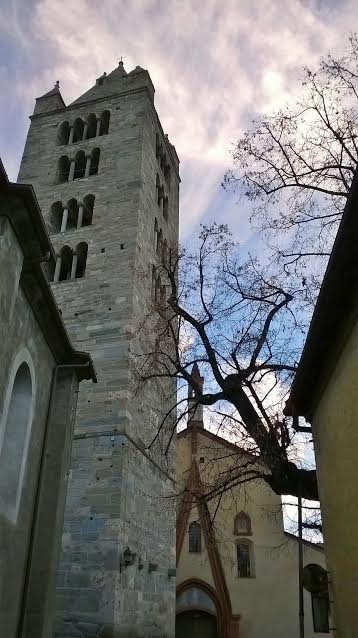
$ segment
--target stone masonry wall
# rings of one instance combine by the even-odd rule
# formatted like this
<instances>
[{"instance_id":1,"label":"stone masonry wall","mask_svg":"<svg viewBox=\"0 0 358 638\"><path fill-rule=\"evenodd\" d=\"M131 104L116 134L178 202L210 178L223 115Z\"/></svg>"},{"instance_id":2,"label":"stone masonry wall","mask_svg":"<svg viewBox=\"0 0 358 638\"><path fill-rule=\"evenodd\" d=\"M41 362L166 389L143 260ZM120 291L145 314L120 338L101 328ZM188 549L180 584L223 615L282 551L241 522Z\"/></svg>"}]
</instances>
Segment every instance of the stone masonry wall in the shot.
<instances>
[{"instance_id":1,"label":"stone masonry wall","mask_svg":"<svg viewBox=\"0 0 358 638\"><path fill-rule=\"evenodd\" d=\"M133 89L126 89L126 78L119 79L112 94L95 102L85 102L34 118L30 128L19 176L20 181L33 184L44 216L48 223L51 205L58 200L65 204L72 196L79 200L91 193L95 197L92 225L51 236L57 252L65 245L75 248L80 242L88 242L88 255L85 277L71 281L63 281L52 287L74 345L92 354L98 378L98 385L83 381L79 394L76 427L69 482L63 542L63 551L58 577L58 618L56 633L57 638L101 636L108 638L174 636L175 602L175 579L168 576L168 569L175 567L175 523L173 501L168 496L173 493L172 472L167 460L142 451L150 426L149 404L160 413L162 406L154 387L141 396L133 397L130 367L130 357L136 321L145 310L150 294L152 265L156 259L154 251L154 219L162 214L158 209L155 184L158 168L155 154L156 132L165 140L144 80L141 90L139 74ZM99 115L107 108L111 114L109 134L66 146L56 146L57 127L62 121L95 112ZM101 148L98 175L56 185L56 166L61 155ZM176 243L178 235L178 179L176 163L172 160L169 221L159 219L167 240ZM133 554L133 565L122 567L123 552L128 546ZM144 271L149 276L137 276Z\"/></svg>"}]
</instances>

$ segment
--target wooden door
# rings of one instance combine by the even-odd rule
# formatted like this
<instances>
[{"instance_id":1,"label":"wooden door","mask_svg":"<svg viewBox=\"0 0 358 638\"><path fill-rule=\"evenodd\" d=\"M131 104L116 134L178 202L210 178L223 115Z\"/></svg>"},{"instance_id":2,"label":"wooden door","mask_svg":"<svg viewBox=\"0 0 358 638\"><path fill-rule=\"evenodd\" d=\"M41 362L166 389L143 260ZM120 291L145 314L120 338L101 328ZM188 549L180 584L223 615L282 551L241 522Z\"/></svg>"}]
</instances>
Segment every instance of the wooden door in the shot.
<instances>
[{"instance_id":1,"label":"wooden door","mask_svg":"<svg viewBox=\"0 0 358 638\"><path fill-rule=\"evenodd\" d=\"M192 611L182 612L176 616L176 638L217 638L216 618L212 615L201 611L191 610Z\"/></svg>"}]
</instances>

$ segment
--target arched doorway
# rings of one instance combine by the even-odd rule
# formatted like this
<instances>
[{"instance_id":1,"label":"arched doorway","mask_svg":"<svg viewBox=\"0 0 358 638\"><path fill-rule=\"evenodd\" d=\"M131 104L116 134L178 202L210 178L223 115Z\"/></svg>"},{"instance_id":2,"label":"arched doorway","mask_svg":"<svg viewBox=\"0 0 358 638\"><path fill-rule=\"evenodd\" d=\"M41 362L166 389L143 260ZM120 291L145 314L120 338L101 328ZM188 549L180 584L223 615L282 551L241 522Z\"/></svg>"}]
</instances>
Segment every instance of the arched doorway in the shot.
<instances>
[{"instance_id":1,"label":"arched doorway","mask_svg":"<svg viewBox=\"0 0 358 638\"><path fill-rule=\"evenodd\" d=\"M215 616L207 612L199 610L189 610L177 614L176 619L176 638L217 638L217 625Z\"/></svg>"},{"instance_id":2,"label":"arched doorway","mask_svg":"<svg viewBox=\"0 0 358 638\"><path fill-rule=\"evenodd\" d=\"M176 603L176 638L219 638L222 634L221 628L222 622L220 606L215 590L204 582L197 580L192 580L184 582L178 587Z\"/></svg>"}]
</instances>

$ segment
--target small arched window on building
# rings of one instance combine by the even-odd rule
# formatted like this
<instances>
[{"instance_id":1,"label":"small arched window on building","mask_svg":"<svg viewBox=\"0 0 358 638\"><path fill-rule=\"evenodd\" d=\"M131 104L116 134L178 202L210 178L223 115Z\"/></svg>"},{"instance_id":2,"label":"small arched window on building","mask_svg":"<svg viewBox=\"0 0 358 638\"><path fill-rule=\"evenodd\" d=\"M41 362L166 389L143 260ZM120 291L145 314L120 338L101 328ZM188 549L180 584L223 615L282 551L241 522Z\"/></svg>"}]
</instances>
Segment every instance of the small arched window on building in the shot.
<instances>
[{"instance_id":1,"label":"small arched window on building","mask_svg":"<svg viewBox=\"0 0 358 638\"><path fill-rule=\"evenodd\" d=\"M107 110L101 114L100 119L100 130L99 135L101 136L109 133L110 112Z\"/></svg>"},{"instance_id":2,"label":"small arched window on building","mask_svg":"<svg viewBox=\"0 0 358 638\"><path fill-rule=\"evenodd\" d=\"M167 240L165 239L162 243L162 251L161 260L164 267L168 266L167 265L168 257L168 253Z\"/></svg>"},{"instance_id":3,"label":"small arched window on building","mask_svg":"<svg viewBox=\"0 0 358 638\"><path fill-rule=\"evenodd\" d=\"M88 245L86 242L82 242L76 246L76 250L77 260L77 264L75 274L75 278L80 278L84 277L86 269L86 265L88 249Z\"/></svg>"},{"instance_id":4,"label":"small arched window on building","mask_svg":"<svg viewBox=\"0 0 358 638\"><path fill-rule=\"evenodd\" d=\"M156 158L159 160L161 156L161 146L160 139L158 134L156 134Z\"/></svg>"},{"instance_id":5,"label":"small arched window on building","mask_svg":"<svg viewBox=\"0 0 358 638\"><path fill-rule=\"evenodd\" d=\"M27 449L32 420L33 391L32 386L32 378L28 364L24 361L17 369L12 385L9 389L4 404L4 410L0 425L0 438L1 442L0 457L0 498L5 512L12 520L16 520L18 508L20 500L22 483L25 470Z\"/></svg>"},{"instance_id":6,"label":"small arched window on building","mask_svg":"<svg viewBox=\"0 0 358 638\"><path fill-rule=\"evenodd\" d=\"M158 276L155 281L155 285L154 300L156 303L160 303L161 301L161 291L162 289L161 280L160 276Z\"/></svg>"},{"instance_id":7,"label":"small arched window on building","mask_svg":"<svg viewBox=\"0 0 358 638\"><path fill-rule=\"evenodd\" d=\"M154 227L154 248L155 252L157 251L158 239L158 223L157 218L155 218Z\"/></svg>"},{"instance_id":8,"label":"small arched window on building","mask_svg":"<svg viewBox=\"0 0 358 638\"><path fill-rule=\"evenodd\" d=\"M312 610L313 626L315 633L330 633L329 622L329 600L328 591L323 593L311 593Z\"/></svg>"},{"instance_id":9,"label":"small arched window on building","mask_svg":"<svg viewBox=\"0 0 358 638\"><path fill-rule=\"evenodd\" d=\"M169 205L168 198L166 195L163 200L163 216L166 221L168 219L168 215Z\"/></svg>"},{"instance_id":10,"label":"small arched window on building","mask_svg":"<svg viewBox=\"0 0 358 638\"><path fill-rule=\"evenodd\" d=\"M71 274L72 260L73 254L71 249L68 245L61 248L60 255L61 261L61 267L58 281L63 281L70 280Z\"/></svg>"},{"instance_id":11,"label":"small arched window on building","mask_svg":"<svg viewBox=\"0 0 358 638\"><path fill-rule=\"evenodd\" d=\"M200 553L202 544L201 539L201 524L195 521L189 525L189 553Z\"/></svg>"},{"instance_id":12,"label":"small arched window on building","mask_svg":"<svg viewBox=\"0 0 358 638\"><path fill-rule=\"evenodd\" d=\"M82 141L83 137L84 127L84 121L80 118L76 118L76 119L73 126L74 131L73 134L73 141L74 143L80 141Z\"/></svg>"},{"instance_id":13,"label":"small arched window on building","mask_svg":"<svg viewBox=\"0 0 358 638\"><path fill-rule=\"evenodd\" d=\"M168 164L166 164L164 168L164 175L165 179L169 184L171 172L170 169L170 165Z\"/></svg>"},{"instance_id":14,"label":"small arched window on building","mask_svg":"<svg viewBox=\"0 0 358 638\"><path fill-rule=\"evenodd\" d=\"M99 148L95 148L92 152L91 159L90 171L90 175L94 175L98 173L99 164L100 156L100 150Z\"/></svg>"},{"instance_id":15,"label":"small arched window on building","mask_svg":"<svg viewBox=\"0 0 358 638\"><path fill-rule=\"evenodd\" d=\"M86 164L86 158L85 153L84 151L80 151L76 154L75 159L75 164L74 179L80 179L84 177L85 176Z\"/></svg>"},{"instance_id":16,"label":"small arched window on building","mask_svg":"<svg viewBox=\"0 0 358 638\"><path fill-rule=\"evenodd\" d=\"M240 540L236 545L237 567L237 578L248 578L253 575L252 564L252 550L250 541L246 540Z\"/></svg>"},{"instance_id":17,"label":"small arched window on building","mask_svg":"<svg viewBox=\"0 0 358 638\"><path fill-rule=\"evenodd\" d=\"M245 536L252 534L251 521L249 515L242 511L235 516L234 523L234 535Z\"/></svg>"},{"instance_id":18,"label":"small arched window on building","mask_svg":"<svg viewBox=\"0 0 358 638\"><path fill-rule=\"evenodd\" d=\"M161 254L163 237L163 233L161 228L160 228L157 234L157 242L156 251L159 256Z\"/></svg>"},{"instance_id":19,"label":"small arched window on building","mask_svg":"<svg viewBox=\"0 0 358 638\"><path fill-rule=\"evenodd\" d=\"M63 183L68 181L69 174L70 168L70 162L69 157L65 156L61 156L59 159L58 163L57 178L57 183Z\"/></svg>"},{"instance_id":20,"label":"small arched window on building","mask_svg":"<svg viewBox=\"0 0 358 638\"><path fill-rule=\"evenodd\" d=\"M87 121L88 125L87 130L87 139L90 139L96 137L97 123L97 119L96 114L92 113L88 116Z\"/></svg>"},{"instance_id":21,"label":"small arched window on building","mask_svg":"<svg viewBox=\"0 0 358 638\"><path fill-rule=\"evenodd\" d=\"M95 196L91 194L87 195L83 198L84 209L82 222L81 226L88 226L92 224Z\"/></svg>"},{"instance_id":22,"label":"small arched window on building","mask_svg":"<svg viewBox=\"0 0 358 638\"><path fill-rule=\"evenodd\" d=\"M76 199L72 198L67 202L68 215L66 227L66 230L72 230L76 228L77 226L78 213L79 209L78 203Z\"/></svg>"},{"instance_id":23,"label":"small arched window on building","mask_svg":"<svg viewBox=\"0 0 358 638\"><path fill-rule=\"evenodd\" d=\"M156 200L159 206L160 203L159 196L161 184L160 186L160 179L158 173L156 176Z\"/></svg>"},{"instance_id":24,"label":"small arched window on building","mask_svg":"<svg viewBox=\"0 0 358 638\"><path fill-rule=\"evenodd\" d=\"M70 126L68 121L66 121L61 123L58 129L57 136L57 145L59 146L68 144L70 133Z\"/></svg>"},{"instance_id":25,"label":"small arched window on building","mask_svg":"<svg viewBox=\"0 0 358 638\"><path fill-rule=\"evenodd\" d=\"M61 228L63 215L63 207L62 202L58 201L53 203L50 210L50 219L51 231L54 233L59 233Z\"/></svg>"}]
</instances>

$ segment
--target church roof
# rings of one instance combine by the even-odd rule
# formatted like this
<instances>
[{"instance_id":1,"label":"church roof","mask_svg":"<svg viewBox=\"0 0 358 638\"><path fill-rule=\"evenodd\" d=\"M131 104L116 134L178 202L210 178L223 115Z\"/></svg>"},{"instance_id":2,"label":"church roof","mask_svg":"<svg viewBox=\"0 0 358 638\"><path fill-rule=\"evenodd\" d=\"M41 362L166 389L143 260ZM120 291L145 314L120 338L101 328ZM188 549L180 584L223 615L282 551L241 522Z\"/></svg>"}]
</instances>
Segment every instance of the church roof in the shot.
<instances>
[{"instance_id":1,"label":"church roof","mask_svg":"<svg viewBox=\"0 0 358 638\"><path fill-rule=\"evenodd\" d=\"M205 437L210 440L219 444L233 451L247 455L250 457L255 458L251 453L245 450L239 446L216 434L204 428L200 428L200 435ZM184 438L191 433L191 427L187 427L176 434L178 439ZM259 461L259 457L257 460Z\"/></svg>"},{"instance_id":2,"label":"church roof","mask_svg":"<svg viewBox=\"0 0 358 638\"><path fill-rule=\"evenodd\" d=\"M147 75L151 84L148 71L138 66L129 73L127 73L122 60L120 60L118 66L111 72L107 76L105 72L101 77L96 80L96 84L70 104L69 106L73 106L84 102L96 100L108 96L126 89L128 80L129 79L136 75L143 74Z\"/></svg>"},{"instance_id":3,"label":"church roof","mask_svg":"<svg viewBox=\"0 0 358 638\"><path fill-rule=\"evenodd\" d=\"M59 87L59 81L56 81L56 82L53 88L44 94L38 97L37 100L38 100L55 96L58 96L62 102L65 108L65 104L62 97Z\"/></svg>"}]
</instances>

